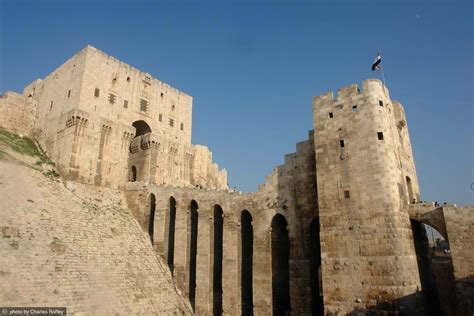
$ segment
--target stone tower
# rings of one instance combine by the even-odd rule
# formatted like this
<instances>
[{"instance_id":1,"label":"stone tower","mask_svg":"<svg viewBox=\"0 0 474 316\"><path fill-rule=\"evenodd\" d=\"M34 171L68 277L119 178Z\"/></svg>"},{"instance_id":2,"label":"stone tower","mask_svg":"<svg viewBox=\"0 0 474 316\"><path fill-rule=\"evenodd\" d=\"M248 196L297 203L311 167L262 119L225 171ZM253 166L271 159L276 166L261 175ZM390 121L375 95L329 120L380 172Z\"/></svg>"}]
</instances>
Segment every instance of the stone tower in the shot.
<instances>
[{"instance_id":1,"label":"stone tower","mask_svg":"<svg viewBox=\"0 0 474 316\"><path fill-rule=\"evenodd\" d=\"M389 93L379 80L370 79L363 82L361 91L356 84L338 90L336 99L331 91L313 99L317 183L319 208L322 267L322 275L324 287L324 305L328 312L347 312L369 308L382 309L414 309L418 307L420 283L407 205L414 199L419 199L419 190L404 111L400 103L390 100Z\"/></svg>"},{"instance_id":2,"label":"stone tower","mask_svg":"<svg viewBox=\"0 0 474 316\"><path fill-rule=\"evenodd\" d=\"M29 97L37 103L37 113L35 123L35 136L49 156L54 160L62 174L70 180L107 187L120 187L129 181L140 181L173 186L196 186L215 189L227 189L227 175L225 170L219 170L217 165L212 162L212 153L204 146L191 144L192 124L192 97L113 57L89 45L88 45L43 79L37 79L24 89L23 94Z\"/></svg>"}]
</instances>

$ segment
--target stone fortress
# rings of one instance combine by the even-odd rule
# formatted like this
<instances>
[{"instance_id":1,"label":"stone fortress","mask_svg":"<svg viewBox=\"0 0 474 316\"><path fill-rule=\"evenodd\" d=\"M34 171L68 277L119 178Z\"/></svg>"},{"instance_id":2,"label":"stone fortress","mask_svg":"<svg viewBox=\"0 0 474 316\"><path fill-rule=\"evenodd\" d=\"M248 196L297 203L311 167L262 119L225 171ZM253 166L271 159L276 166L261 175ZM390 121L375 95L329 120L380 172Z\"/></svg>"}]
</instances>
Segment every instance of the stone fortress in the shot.
<instances>
[{"instance_id":1,"label":"stone fortress","mask_svg":"<svg viewBox=\"0 0 474 316\"><path fill-rule=\"evenodd\" d=\"M369 313L415 315L472 315L474 308L474 208L420 202L420 193L404 109L399 102L391 100L388 89L377 79L365 80L360 88L355 84L313 98L314 126L307 139L296 145L296 152L285 156L284 164L275 168L257 192L244 194L228 189L226 171L217 167L208 148L191 142L193 98L89 45L43 79L37 79L25 88L22 95L7 91L0 100L0 126L8 130L33 137L52 160L65 180L95 187L116 189L142 229L159 261L165 264L190 313L198 315L337 315ZM434 260L429 252L423 223L435 227L449 243L451 256L441 262Z\"/></svg>"}]
</instances>

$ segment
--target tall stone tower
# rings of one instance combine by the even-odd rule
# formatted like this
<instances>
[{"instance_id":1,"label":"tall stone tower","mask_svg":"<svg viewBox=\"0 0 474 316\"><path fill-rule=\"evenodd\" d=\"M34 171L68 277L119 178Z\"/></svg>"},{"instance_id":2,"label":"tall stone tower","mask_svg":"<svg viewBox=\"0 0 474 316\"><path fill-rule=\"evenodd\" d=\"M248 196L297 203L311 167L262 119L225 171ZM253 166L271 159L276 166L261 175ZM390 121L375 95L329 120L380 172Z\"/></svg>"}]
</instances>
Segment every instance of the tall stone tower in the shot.
<instances>
[{"instance_id":1,"label":"tall stone tower","mask_svg":"<svg viewBox=\"0 0 474 316\"><path fill-rule=\"evenodd\" d=\"M390 100L389 93L379 80L370 79L363 82L361 91L356 84L338 90L336 99L331 91L313 99L317 183L319 207L324 304L327 311L344 313L363 309L400 310L416 309L420 298L420 282L407 205L414 199L419 199L419 190L411 147L403 108L400 103Z\"/></svg>"}]
</instances>

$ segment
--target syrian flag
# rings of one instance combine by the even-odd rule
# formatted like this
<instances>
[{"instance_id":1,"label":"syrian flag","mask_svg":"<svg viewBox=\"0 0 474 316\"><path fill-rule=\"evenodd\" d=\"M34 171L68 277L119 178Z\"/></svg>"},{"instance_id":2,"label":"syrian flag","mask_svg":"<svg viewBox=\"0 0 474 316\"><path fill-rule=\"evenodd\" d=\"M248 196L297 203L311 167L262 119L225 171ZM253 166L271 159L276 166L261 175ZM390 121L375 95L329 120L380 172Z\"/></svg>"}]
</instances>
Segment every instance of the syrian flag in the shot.
<instances>
[{"instance_id":1,"label":"syrian flag","mask_svg":"<svg viewBox=\"0 0 474 316\"><path fill-rule=\"evenodd\" d=\"M377 70L375 69L380 69L381 66L380 65L382 58L381 60L381 56L380 53L377 53L377 55L373 63L372 67L372 71Z\"/></svg>"}]
</instances>

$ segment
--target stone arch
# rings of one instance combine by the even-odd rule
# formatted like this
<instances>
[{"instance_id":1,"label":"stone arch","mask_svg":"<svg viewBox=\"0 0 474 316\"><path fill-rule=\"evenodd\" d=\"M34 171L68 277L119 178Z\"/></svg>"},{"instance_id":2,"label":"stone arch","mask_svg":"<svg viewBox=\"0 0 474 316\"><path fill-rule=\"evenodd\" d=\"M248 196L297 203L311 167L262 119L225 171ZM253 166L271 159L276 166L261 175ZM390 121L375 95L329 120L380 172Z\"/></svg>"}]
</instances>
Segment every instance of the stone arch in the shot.
<instances>
[{"instance_id":1,"label":"stone arch","mask_svg":"<svg viewBox=\"0 0 474 316\"><path fill-rule=\"evenodd\" d=\"M152 192L149 197L149 210L148 229L148 233L152 244L153 246L154 241L153 236L154 238L154 222L156 207L156 199L154 194Z\"/></svg>"},{"instance_id":2,"label":"stone arch","mask_svg":"<svg viewBox=\"0 0 474 316\"><path fill-rule=\"evenodd\" d=\"M174 270L174 257L175 237L176 215L176 207L177 203L175 198L172 195L169 199L168 208L168 224L167 255L167 263L173 276Z\"/></svg>"},{"instance_id":3,"label":"stone arch","mask_svg":"<svg viewBox=\"0 0 474 316\"><path fill-rule=\"evenodd\" d=\"M286 315L291 313L290 294L289 260L290 250L290 246L288 230L288 223L285 217L281 214L276 214L273 218L271 224L271 238L272 260L272 297L273 315Z\"/></svg>"},{"instance_id":4,"label":"stone arch","mask_svg":"<svg viewBox=\"0 0 474 316\"><path fill-rule=\"evenodd\" d=\"M241 309L242 315L254 315L253 306L253 242L254 238L253 234L252 217L251 213L244 209L241 213L240 223L241 221L241 264L240 268L241 282Z\"/></svg>"},{"instance_id":5,"label":"stone arch","mask_svg":"<svg viewBox=\"0 0 474 316\"><path fill-rule=\"evenodd\" d=\"M222 287L222 270L223 248L223 211L220 205L215 204L214 207L214 212L213 216L214 222L214 230L213 234L214 238L213 253L213 315L217 316L222 315L223 310L222 301L223 288Z\"/></svg>"},{"instance_id":6,"label":"stone arch","mask_svg":"<svg viewBox=\"0 0 474 316\"><path fill-rule=\"evenodd\" d=\"M420 279L422 300L425 311L427 315L437 315L441 314L441 304L439 288L438 288L437 283L448 284L450 283L454 285L454 275L453 276L452 262L446 262L451 266L447 266L449 271L443 271L442 275L437 276L435 272L437 261L433 252L429 245L429 236L428 236L425 224L419 221L411 219L411 224L415 251L417 259L418 270ZM447 280L446 277L451 278L450 282L442 282ZM443 306L447 303L443 298ZM451 292L454 293L454 286L453 287Z\"/></svg>"},{"instance_id":7,"label":"stone arch","mask_svg":"<svg viewBox=\"0 0 474 316\"><path fill-rule=\"evenodd\" d=\"M310 275L311 299L311 315L323 316L324 314L323 298L322 293L321 256L320 233L320 224L319 217L312 220L310 225L309 232L309 253Z\"/></svg>"},{"instance_id":8,"label":"stone arch","mask_svg":"<svg viewBox=\"0 0 474 316\"><path fill-rule=\"evenodd\" d=\"M189 269L188 297L192 308L195 312L196 288L196 267L197 253L198 231L198 211L199 207L197 202L195 200L191 200L190 205L190 214L189 221L190 223L188 231L189 237L189 262L188 260Z\"/></svg>"},{"instance_id":9,"label":"stone arch","mask_svg":"<svg viewBox=\"0 0 474 316\"><path fill-rule=\"evenodd\" d=\"M143 120L137 120L132 123L132 126L135 127L136 130L135 137L143 135L150 133L152 131L149 125Z\"/></svg>"},{"instance_id":10,"label":"stone arch","mask_svg":"<svg viewBox=\"0 0 474 316\"><path fill-rule=\"evenodd\" d=\"M136 182L138 177L138 171L136 166L134 165L132 165L130 169L130 181L132 182Z\"/></svg>"},{"instance_id":11,"label":"stone arch","mask_svg":"<svg viewBox=\"0 0 474 316\"><path fill-rule=\"evenodd\" d=\"M444 239L448 240L448 236L447 231L443 208L441 207L436 207L432 204L418 203L416 204L410 204L408 208L409 216L411 220L417 221L432 227L438 231L442 235Z\"/></svg>"}]
</instances>

